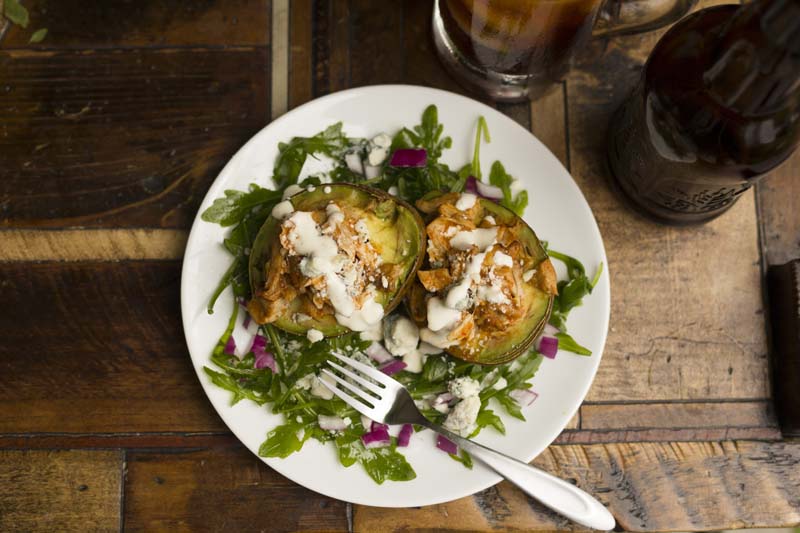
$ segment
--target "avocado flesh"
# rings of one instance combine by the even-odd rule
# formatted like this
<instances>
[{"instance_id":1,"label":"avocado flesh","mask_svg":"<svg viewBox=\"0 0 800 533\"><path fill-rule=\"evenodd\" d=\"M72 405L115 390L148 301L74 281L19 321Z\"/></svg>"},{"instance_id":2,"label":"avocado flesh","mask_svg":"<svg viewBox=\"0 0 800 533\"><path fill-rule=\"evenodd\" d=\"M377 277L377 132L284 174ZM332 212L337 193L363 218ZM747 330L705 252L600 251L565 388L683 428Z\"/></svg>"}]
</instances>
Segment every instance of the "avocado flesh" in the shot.
<instances>
[{"instance_id":1,"label":"avocado flesh","mask_svg":"<svg viewBox=\"0 0 800 533\"><path fill-rule=\"evenodd\" d=\"M397 276L389 280L388 288L384 289L380 284L376 284L375 301L382 305L385 316L398 305L409 288L423 259L424 225L418 213L410 205L377 189L349 184L330 184L301 192L290 198L295 211L313 211L322 210L333 201L355 219L364 221L372 244L380 256L384 265L396 265ZM258 290L264 287L269 275L267 271L271 256L280 252L281 248L279 238L282 221L270 216L261 227L252 247L249 263L250 282L254 292L251 308L258 305ZM317 318L311 317L298 323L294 317L301 312L302 295L298 295L289 304L287 308L272 324L290 333L305 334L311 329L316 329L327 337L340 335L350 331L347 327L340 325L331 311ZM254 318L258 319L255 311Z\"/></svg>"},{"instance_id":2,"label":"avocado flesh","mask_svg":"<svg viewBox=\"0 0 800 533\"><path fill-rule=\"evenodd\" d=\"M542 332L551 314L555 296L555 272L544 248L535 233L523 220L510 210L489 200L478 198L484 214L493 216L498 226L514 226L518 229L524 257L515 257L515 261L522 259L524 263L523 270L536 269L537 273L530 281L521 283L521 300L526 307L525 314L499 336L494 336L489 328L482 328L476 323L474 336L470 341L470 347L474 348L482 342L479 349L468 349L464 346L456 345L445 348L446 352L460 359L478 364L491 365L506 363L527 352ZM426 303L429 293L418 280L412 288L408 300L408 307L412 317L421 328L427 325L427 308ZM419 205L422 210L433 211L444 198L440 197L427 205ZM448 195L451 202L457 199L458 195ZM430 202L431 198L427 198L425 203ZM442 296L446 291L436 294Z\"/></svg>"}]
</instances>

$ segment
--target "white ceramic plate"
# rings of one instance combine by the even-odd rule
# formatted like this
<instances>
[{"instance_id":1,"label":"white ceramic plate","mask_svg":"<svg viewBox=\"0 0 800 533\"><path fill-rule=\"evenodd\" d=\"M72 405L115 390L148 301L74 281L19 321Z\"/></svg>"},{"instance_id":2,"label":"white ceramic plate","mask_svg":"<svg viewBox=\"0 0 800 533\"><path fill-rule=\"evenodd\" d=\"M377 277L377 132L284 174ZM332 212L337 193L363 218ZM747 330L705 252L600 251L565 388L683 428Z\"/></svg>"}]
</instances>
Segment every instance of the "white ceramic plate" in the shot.
<instances>
[{"instance_id":1,"label":"white ceramic plate","mask_svg":"<svg viewBox=\"0 0 800 533\"><path fill-rule=\"evenodd\" d=\"M415 86L391 85L351 89L318 99L293 110L267 126L239 150L215 180L200 207L202 213L226 189L244 189L253 181L268 187L278 143L294 136L310 136L341 120L348 136L370 136L418 124L424 107L435 103L446 134L453 138L453 146L442 160L457 169L470 160L477 120L481 114L487 119L492 141L480 149L485 173L493 160L501 160L508 172L522 181L531 199L524 218L551 247L580 259L591 275L601 262L608 267L602 239L589 205L567 171L543 144L511 119L480 102L448 92ZM334 447L309 440L301 452L284 459L261 459L268 465L300 485L331 497L359 504L390 507L420 506L446 502L472 494L496 484L501 478L478 463L470 471L434 447L434 435L427 431L415 435L405 454L418 475L413 481L375 484L358 464L344 469L337 460ZM591 358L560 352L555 360L545 359L532 383L540 397L524 411L527 423L505 416L506 437L486 428L476 440L527 462L543 451L566 426L588 391L600 361L608 327L610 304L609 280L607 267L593 294L569 315L568 329L575 339L593 351ZM202 370L230 315L232 297L223 293L212 316L205 312L209 297L231 260L221 244L227 230L203 221L197 215L187 245L183 267L181 298L184 329L193 364L206 393L226 425L255 454L268 431L281 422L278 416L246 400L230 407L230 393L214 386ZM560 277L565 274L560 262L554 261Z\"/></svg>"}]
</instances>

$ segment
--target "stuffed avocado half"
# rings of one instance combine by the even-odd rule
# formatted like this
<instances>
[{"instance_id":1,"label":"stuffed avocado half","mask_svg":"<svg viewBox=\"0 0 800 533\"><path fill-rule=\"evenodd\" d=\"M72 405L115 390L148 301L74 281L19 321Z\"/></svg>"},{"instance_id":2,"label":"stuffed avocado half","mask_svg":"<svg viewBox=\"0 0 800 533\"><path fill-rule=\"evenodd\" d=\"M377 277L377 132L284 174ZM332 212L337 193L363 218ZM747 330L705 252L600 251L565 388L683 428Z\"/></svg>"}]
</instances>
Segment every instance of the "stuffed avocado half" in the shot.
<instances>
[{"instance_id":1,"label":"stuffed avocado half","mask_svg":"<svg viewBox=\"0 0 800 533\"><path fill-rule=\"evenodd\" d=\"M415 208L380 190L355 185L338 183L306 189L276 205L258 233L251 252L249 270L253 295L247 308L258 324L271 323L288 332L318 337L339 335L351 331L365 331L379 327L382 319L400 302L413 281L424 256L424 225Z\"/></svg>"},{"instance_id":2,"label":"stuffed avocado half","mask_svg":"<svg viewBox=\"0 0 800 533\"><path fill-rule=\"evenodd\" d=\"M511 211L493 202L468 193L448 193L429 196L418 201L416 206L429 217L426 230L428 241L426 259L409 296L408 306L411 316L420 327L420 339L446 351L456 357L479 364L498 364L507 362L524 353L541 333L549 318L557 290L556 274L544 248L534 232L523 220Z\"/></svg>"}]
</instances>

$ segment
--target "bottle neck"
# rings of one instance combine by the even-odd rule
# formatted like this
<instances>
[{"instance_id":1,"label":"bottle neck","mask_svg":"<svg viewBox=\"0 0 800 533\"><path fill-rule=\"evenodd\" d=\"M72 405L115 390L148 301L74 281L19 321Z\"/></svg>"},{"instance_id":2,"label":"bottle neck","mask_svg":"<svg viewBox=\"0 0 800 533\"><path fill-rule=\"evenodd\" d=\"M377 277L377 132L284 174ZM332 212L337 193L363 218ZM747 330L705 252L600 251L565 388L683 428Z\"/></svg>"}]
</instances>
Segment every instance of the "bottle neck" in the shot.
<instances>
[{"instance_id":1,"label":"bottle neck","mask_svg":"<svg viewBox=\"0 0 800 533\"><path fill-rule=\"evenodd\" d=\"M767 114L789 105L796 105L800 99L800 0L756 0L739 8L720 32L710 64L703 74L704 83L710 95L725 107L743 115L754 115Z\"/></svg>"}]
</instances>

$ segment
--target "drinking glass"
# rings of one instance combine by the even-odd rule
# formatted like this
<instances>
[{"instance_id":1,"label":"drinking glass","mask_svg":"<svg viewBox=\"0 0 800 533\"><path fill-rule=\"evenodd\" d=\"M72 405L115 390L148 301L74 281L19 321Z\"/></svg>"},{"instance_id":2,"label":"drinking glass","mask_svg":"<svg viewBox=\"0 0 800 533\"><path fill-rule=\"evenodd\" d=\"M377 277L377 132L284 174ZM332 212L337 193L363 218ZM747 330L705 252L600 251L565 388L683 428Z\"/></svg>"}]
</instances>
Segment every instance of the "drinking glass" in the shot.
<instances>
[{"instance_id":1,"label":"drinking glass","mask_svg":"<svg viewBox=\"0 0 800 533\"><path fill-rule=\"evenodd\" d=\"M607 0L604 5L603 0L435 0L433 15L433 34L438 54L448 71L464 85L499 101L517 101L540 95L565 75L575 52L593 36L649 31L676 21L689 11L697 0Z\"/></svg>"}]
</instances>

